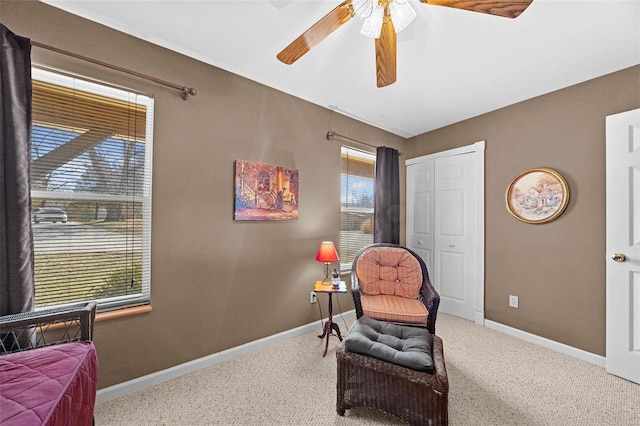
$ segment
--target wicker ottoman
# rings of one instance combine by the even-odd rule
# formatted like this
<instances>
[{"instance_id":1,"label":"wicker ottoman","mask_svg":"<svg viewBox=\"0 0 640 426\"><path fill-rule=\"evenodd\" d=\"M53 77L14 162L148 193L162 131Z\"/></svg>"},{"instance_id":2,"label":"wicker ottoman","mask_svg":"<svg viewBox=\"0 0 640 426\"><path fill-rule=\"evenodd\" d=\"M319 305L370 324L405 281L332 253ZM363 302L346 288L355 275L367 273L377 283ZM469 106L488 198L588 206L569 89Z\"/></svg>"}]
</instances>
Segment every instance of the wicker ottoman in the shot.
<instances>
[{"instance_id":1,"label":"wicker ottoman","mask_svg":"<svg viewBox=\"0 0 640 426\"><path fill-rule=\"evenodd\" d=\"M432 335L432 345L433 373L419 371L359 353L348 351L343 342L336 351L337 363L337 413L344 416L346 410L355 407L364 407L378 409L395 416L411 424L420 425L448 425L448 379L444 361L442 340L437 335Z\"/></svg>"}]
</instances>

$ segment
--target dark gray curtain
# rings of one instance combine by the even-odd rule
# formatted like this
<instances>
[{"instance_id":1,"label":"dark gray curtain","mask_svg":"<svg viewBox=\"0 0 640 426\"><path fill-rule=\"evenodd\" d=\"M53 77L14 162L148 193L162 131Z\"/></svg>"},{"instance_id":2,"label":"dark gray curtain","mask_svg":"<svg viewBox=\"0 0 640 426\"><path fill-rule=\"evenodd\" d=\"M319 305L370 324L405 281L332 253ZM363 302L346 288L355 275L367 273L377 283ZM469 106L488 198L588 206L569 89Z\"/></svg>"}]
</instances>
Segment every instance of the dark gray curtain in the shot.
<instances>
[{"instance_id":1,"label":"dark gray curtain","mask_svg":"<svg viewBox=\"0 0 640 426\"><path fill-rule=\"evenodd\" d=\"M384 147L377 147L375 182L374 207L374 243L384 243L399 244L400 238L400 222L399 165L399 155L398 151L392 148Z\"/></svg>"},{"instance_id":2,"label":"dark gray curtain","mask_svg":"<svg viewBox=\"0 0 640 426\"><path fill-rule=\"evenodd\" d=\"M33 243L31 230L30 205L30 146L32 106L31 101L32 86L31 79L30 39L17 36L0 23L0 129L1 133L0 146L0 316L34 310L34 283Z\"/></svg>"}]
</instances>

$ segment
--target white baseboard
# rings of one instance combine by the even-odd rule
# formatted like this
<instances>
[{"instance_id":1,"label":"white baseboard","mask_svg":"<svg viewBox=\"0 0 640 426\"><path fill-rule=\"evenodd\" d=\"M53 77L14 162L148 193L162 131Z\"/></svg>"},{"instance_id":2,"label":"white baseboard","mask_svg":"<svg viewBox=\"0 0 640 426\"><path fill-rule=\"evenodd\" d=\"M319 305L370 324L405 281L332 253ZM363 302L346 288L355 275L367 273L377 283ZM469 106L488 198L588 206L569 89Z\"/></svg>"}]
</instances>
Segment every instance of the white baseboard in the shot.
<instances>
[{"instance_id":1,"label":"white baseboard","mask_svg":"<svg viewBox=\"0 0 640 426\"><path fill-rule=\"evenodd\" d=\"M521 339L576 358L583 360L604 368L606 367L606 358L603 356L595 354L576 348L536 335L514 328L489 320L485 320L485 327L493 329Z\"/></svg>"},{"instance_id":2,"label":"white baseboard","mask_svg":"<svg viewBox=\"0 0 640 426\"><path fill-rule=\"evenodd\" d=\"M232 348L197 359L122 383L98 390L96 398L96 403L108 401L182 376L257 350L319 329L319 320L308 324ZM483 319L484 326L553 350L586 361L604 368L606 364L605 357L588 352L508 326L489 320ZM352 310L341 314L347 317L354 316L356 311Z\"/></svg>"},{"instance_id":3,"label":"white baseboard","mask_svg":"<svg viewBox=\"0 0 640 426\"><path fill-rule=\"evenodd\" d=\"M132 393L179 377L228 360L283 341L295 337L311 332L320 330L319 321L314 322L289 330L235 347L197 359L163 370L105 388L97 390L96 403L100 403ZM342 316L355 316L355 310L343 312ZM333 317L335 318L341 314L337 314Z\"/></svg>"},{"instance_id":4,"label":"white baseboard","mask_svg":"<svg viewBox=\"0 0 640 426\"><path fill-rule=\"evenodd\" d=\"M485 324L485 321L484 312L479 311L475 311L474 314L474 320L475 324L482 326L486 325Z\"/></svg>"}]
</instances>

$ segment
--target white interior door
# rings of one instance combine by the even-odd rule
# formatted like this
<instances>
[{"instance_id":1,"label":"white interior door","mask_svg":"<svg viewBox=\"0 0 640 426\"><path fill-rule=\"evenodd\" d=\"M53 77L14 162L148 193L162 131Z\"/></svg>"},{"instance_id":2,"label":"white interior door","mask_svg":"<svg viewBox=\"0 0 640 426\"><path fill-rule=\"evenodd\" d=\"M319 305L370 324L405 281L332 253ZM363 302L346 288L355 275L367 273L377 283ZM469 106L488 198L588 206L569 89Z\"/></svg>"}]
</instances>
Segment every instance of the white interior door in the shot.
<instances>
[{"instance_id":1,"label":"white interior door","mask_svg":"<svg viewBox=\"0 0 640 426\"><path fill-rule=\"evenodd\" d=\"M413 159L407 160L407 221L407 246L420 255L427 265L432 283L440 295L441 299L439 311L474 321L479 324L484 324L484 141L473 145Z\"/></svg>"},{"instance_id":2,"label":"white interior door","mask_svg":"<svg viewBox=\"0 0 640 426\"><path fill-rule=\"evenodd\" d=\"M474 320L475 302L476 235L474 179L475 173L473 154L467 153L460 155L435 159L435 215L434 280L437 284L441 299L440 306L441 311L466 319Z\"/></svg>"},{"instance_id":3,"label":"white interior door","mask_svg":"<svg viewBox=\"0 0 640 426\"><path fill-rule=\"evenodd\" d=\"M606 248L607 253L606 274L606 368L608 372L640 384L640 109L606 117Z\"/></svg>"},{"instance_id":4,"label":"white interior door","mask_svg":"<svg viewBox=\"0 0 640 426\"><path fill-rule=\"evenodd\" d=\"M422 258L431 274L433 263L435 237L434 236L434 206L433 202L435 185L434 178L434 159L429 159L407 166L407 195L406 199L407 207L407 246L418 254Z\"/></svg>"}]
</instances>

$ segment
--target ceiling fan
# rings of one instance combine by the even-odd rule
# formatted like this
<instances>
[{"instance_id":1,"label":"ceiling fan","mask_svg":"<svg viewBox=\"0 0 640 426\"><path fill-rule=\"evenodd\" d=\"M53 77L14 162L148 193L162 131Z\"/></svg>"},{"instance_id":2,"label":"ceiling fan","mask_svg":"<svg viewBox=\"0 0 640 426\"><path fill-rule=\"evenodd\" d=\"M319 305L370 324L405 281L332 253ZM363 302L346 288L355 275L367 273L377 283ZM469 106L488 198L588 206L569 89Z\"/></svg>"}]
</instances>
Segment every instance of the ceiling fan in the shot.
<instances>
[{"instance_id":1,"label":"ceiling fan","mask_svg":"<svg viewBox=\"0 0 640 426\"><path fill-rule=\"evenodd\" d=\"M384 87L396 82L396 34L408 25L415 18L416 13L407 0L345 0L308 29L280 52L276 56L281 62L291 65L330 34L356 15L365 19L361 33L375 39L377 87ZM423 3L448 7L510 18L517 18L534 0L419 0Z\"/></svg>"}]
</instances>

